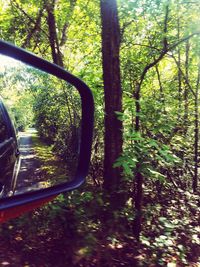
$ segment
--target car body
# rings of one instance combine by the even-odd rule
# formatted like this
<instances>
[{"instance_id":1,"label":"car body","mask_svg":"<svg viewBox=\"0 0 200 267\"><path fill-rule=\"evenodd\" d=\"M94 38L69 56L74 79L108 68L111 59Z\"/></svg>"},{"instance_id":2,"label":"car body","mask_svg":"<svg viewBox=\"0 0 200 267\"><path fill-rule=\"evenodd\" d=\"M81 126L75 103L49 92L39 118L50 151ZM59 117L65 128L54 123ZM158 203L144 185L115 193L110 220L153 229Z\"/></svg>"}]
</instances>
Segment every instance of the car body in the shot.
<instances>
[{"instance_id":1,"label":"car body","mask_svg":"<svg viewBox=\"0 0 200 267\"><path fill-rule=\"evenodd\" d=\"M17 138L15 128L11 120L7 110L1 98L0 99L0 198L8 196L13 194L15 189L17 176L19 168L20 161L19 156L19 151Z\"/></svg>"}]
</instances>

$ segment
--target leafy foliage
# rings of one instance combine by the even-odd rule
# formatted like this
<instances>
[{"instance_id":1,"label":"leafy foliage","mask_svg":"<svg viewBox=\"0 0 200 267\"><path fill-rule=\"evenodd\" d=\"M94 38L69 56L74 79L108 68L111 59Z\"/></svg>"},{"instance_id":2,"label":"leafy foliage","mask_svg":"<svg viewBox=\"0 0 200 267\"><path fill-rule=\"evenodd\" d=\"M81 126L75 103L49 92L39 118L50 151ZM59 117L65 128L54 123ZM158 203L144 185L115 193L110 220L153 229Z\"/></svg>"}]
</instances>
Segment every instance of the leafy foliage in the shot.
<instances>
[{"instance_id":1,"label":"leafy foliage","mask_svg":"<svg viewBox=\"0 0 200 267\"><path fill-rule=\"evenodd\" d=\"M65 196L60 196L46 207L3 225L1 230L3 246L12 239L14 252L21 244L22 254L17 253L16 266L28 264L32 266L63 266L63 262L67 262L69 266L197 266L199 250L199 187L194 182L199 172L199 87L200 63L199 50L199 2L195 1L117 0L120 25L120 39L121 43L120 60L123 95L123 111L115 114L123 124L123 152L112 167L122 170L122 181L115 202L117 207L119 202L124 204L114 211L109 208L110 197L105 192L103 187L104 129L104 100L101 61L101 29L99 1L86 1L79 0L61 1L20 1L0 1L0 10L1 38L11 41L32 51L55 63L60 63L85 81L92 89L95 100L95 125L91 167L86 186ZM0 93L6 100L20 129L35 125L43 141L51 145L54 153L72 165L79 146L77 141L80 134L81 105L80 100L72 87L36 70L26 67L17 72L8 65L0 76ZM140 233L140 243L136 240L133 231L133 223L140 213L142 229ZM52 38L48 21L50 6L53 10L55 32ZM143 179L138 190L138 172ZM140 196L141 209L135 206Z\"/></svg>"}]
</instances>

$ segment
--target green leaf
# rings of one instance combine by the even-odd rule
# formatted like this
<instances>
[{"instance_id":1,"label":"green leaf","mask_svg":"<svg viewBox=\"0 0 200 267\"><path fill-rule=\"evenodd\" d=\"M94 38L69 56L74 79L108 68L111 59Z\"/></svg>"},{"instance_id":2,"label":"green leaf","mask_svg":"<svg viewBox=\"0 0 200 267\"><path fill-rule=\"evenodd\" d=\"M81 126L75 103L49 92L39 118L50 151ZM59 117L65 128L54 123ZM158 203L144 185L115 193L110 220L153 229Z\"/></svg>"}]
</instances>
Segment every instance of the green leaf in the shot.
<instances>
[{"instance_id":1,"label":"green leaf","mask_svg":"<svg viewBox=\"0 0 200 267\"><path fill-rule=\"evenodd\" d=\"M152 176L159 180L159 181L164 182L166 178L166 176L160 173L149 168L148 169L148 170Z\"/></svg>"}]
</instances>

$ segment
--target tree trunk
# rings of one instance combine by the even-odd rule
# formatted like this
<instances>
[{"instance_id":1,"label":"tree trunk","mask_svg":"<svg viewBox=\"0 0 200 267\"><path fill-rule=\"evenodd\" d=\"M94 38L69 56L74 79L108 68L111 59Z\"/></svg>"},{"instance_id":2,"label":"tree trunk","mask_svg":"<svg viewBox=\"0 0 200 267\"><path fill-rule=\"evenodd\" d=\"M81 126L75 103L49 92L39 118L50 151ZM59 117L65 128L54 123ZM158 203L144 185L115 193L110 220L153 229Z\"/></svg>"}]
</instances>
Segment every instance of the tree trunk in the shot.
<instances>
[{"instance_id":1,"label":"tree trunk","mask_svg":"<svg viewBox=\"0 0 200 267\"><path fill-rule=\"evenodd\" d=\"M133 223L133 233L136 239L139 241L141 229L142 221L142 211L143 193L143 177L139 169L140 169L140 167L138 163L136 167L135 182L134 194L135 198L135 204L134 208L135 212L135 217Z\"/></svg>"},{"instance_id":2,"label":"tree trunk","mask_svg":"<svg viewBox=\"0 0 200 267\"><path fill-rule=\"evenodd\" d=\"M198 171L198 150L199 128L199 124L198 119L199 121L198 110L198 92L195 98L195 122L194 137L195 141L194 139L194 173L192 186L193 190L193 192L196 192L197 187Z\"/></svg>"},{"instance_id":3,"label":"tree trunk","mask_svg":"<svg viewBox=\"0 0 200 267\"><path fill-rule=\"evenodd\" d=\"M60 50L57 33L56 26L56 22L54 14L55 4L55 0L54 0L50 3L47 3L46 5L47 15L47 19L49 34L49 40L51 48L52 58L54 63L62 67L64 66L62 54Z\"/></svg>"},{"instance_id":4,"label":"tree trunk","mask_svg":"<svg viewBox=\"0 0 200 267\"><path fill-rule=\"evenodd\" d=\"M135 118L135 131L138 132L140 131L140 114L141 110L140 101L140 97L141 87L145 78L145 76L149 69L150 69L155 66L160 62L167 52L169 48L168 49L167 35L166 37L167 31L168 21L169 11L169 7L167 4L164 22L164 27L163 31L165 34L163 40L163 49L159 56L156 59L154 56L154 61L147 65L145 67L142 72L140 79L140 80L136 85L134 96L135 96L136 117ZM136 170L134 182L134 193L135 213L135 217L133 223L133 233L137 240L139 241L140 237L140 233L142 228L142 216L143 194L143 176L140 169L140 166L142 163L140 159L136 166ZM138 151L139 155L140 151ZM137 150L137 145L136 148Z\"/></svg>"},{"instance_id":5,"label":"tree trunk","mask_svg":"<svg viewBox=\"0 0 200 267\"><path fill-rule=\"evenodd\" d=\"M134 195L133 197L134 201L134 205L135 217L133 223L133 233L137 240L139 241L141 229L142 214L143 186L143 177L140 170L140 166L141 162L138 162L136 166L136 171L134 181ZM140 113L141 109L140 102L140 96L141 84L137 84L136 86L135 93L135 106L136 110L135 125L135 131L138 132L140 131ZM138 153L139 155L139 150Z\"/></svg>"},{"instance_id":6,"label":"tree trunk","mask_svg":"<svg viewBox=\"0 0 200 267\"><path fill-rule=\"evenodd\" d=\"M120 75L120 62L119 58L120 40L120 31L117 10L117 5L115 0L101 0L101 8L102 30L102 52L103 70L104 90L105 110L104 127L105 125L104 142L104 189L109 192L113 193L117 191L119 187L121 179L121 172L119 168L113 168L113 165L117 158L121 155L122 151L122 145L123 141L122 134L122 122L117 119L116 111L122 112L122 93Z\"/></svg>"},{"instance_id":7,"label":"tree trunk","mask_svg":"<svg viewBox=\"0 0 200 267\"><path fill-rule=\"evenodd\" d=\"M158 65L155 65L156 72L157 74L157 78L159 83L160 95L160 100L163 105L163 109L165 113L165 97L163 88L161 80L161 78L159 70Z\"/></svg>"},{"instance_id":8,"label":"tree trunk","mask_svg":"<svg viewBox=\"0 0 200 267\"><path fill-rule=\"evenodd\" d=\"M188 100L188 85L185 85L184 94L184 133L186 136L188 125L188 103L189 105ZM189 40L187 40L186 43L186 50L185 67L185 73L186 73L185 75L186 79L188 82L189 84L189 72L188 74L189 66Z\"/></svg>"},{"instance_id":9,"label":"tree trunk","mask_svg":"<svg viewBox=\"0 0 200 267\"><path fill-rule=\"evenodd\" d=\"M198 74L196 87L195 94L195 121L194 138L194 173L193 180L192 184L193 192L196 192L197 188L198 180L198 156L199 150L198 152L199 134L199 111L198 107L199 101L199 95L198 91L199 89L200 71L200 65L199 63Z\"/></svg>"}]
</instances>

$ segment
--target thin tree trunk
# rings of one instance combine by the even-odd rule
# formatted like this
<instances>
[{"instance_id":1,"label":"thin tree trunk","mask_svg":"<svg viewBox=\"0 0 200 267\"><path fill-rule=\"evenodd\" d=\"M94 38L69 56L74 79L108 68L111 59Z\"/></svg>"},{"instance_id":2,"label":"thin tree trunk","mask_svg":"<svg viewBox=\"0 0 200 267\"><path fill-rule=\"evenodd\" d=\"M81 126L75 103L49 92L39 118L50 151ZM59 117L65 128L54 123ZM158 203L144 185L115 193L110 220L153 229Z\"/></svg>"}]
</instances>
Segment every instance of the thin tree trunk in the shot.
<instances>
[{"instance_id":1,"label":"thin tree trunk","mask_svg":"<svg viewBox=\"0 0 200 267\"><path fill-rule=\"evenodd\" d=\"M134 182L134 194L133 198L134 200L134 204L135 218L133 222L133 233L137 240L139 241L140 234L141 230L142 212L143 192L143 177L140 170L140 162L138 162L136 166L136 170ZM140 113L141 109L140 102L140 96L141 84L138 83L136 86L135 93L135 105L136 109L135 124L135 131L138 132L140 131ZM139 150L138 153L139 155Z\"/></svg>"},{"instance_id":2,"label":"thin tree trunk","mask_svg":"<svg viewBox=\"0 0 200 267\"><path fill-rule=\"evenodd\" d=\"M189 105L188 100L188 85L185 85L184 94L184 133L186 136L188 125L188 103ZM185 73L186 73L185 75L186 79L188 82L189 84L189 72L188 74L189 66L189 40L187 40L186 43L186 50L185 67Z\"/></svg>"},{"instance_id":3,"label":"thin tree trunk","mask_svg":"<svg viewBox=\"0 0 200 267\"><path fill-rule=\"evenodd\" d=\"M136 239L139 241L142 228L142 212L143 194L143 176L140 171L140 166L138 163L136 167L137 169L135 176L135 185L134 189L135 203L134 207L135 213L135 218L133 222L133 233Z\"/></svg>"},{"instance_id":4,"label":"thin tree trunk","mask_svg":"<svg viewBox=\"0 0 200 267\"><path fill-rule=\"evenodd\" d=\"M198 152L199 134L199 107L198 109L199 101L199 95L198 91L199 89L200 71L200 66L199 64L198 73L195 96L195 121L194 138L194 173L193 180L192 184L193 192L196 192L198 183L198 156L199 150Z\"/></svg>"},{"instance_id":5,"label":"thin tree trunk","mask_svg":"<svg viewBox=\"0 0 200 267\"><path fill-rule=\"evenodd\" d=\"M160 94L160 100L163 105L163 109L165 113L165 99L164 92L162 84L159 70L158 65L155 65L157 76L159 84Z\"/></svg>"},{"instance_id":6,"label":"thin tree trunk","mask_svg":"<svg viewBox=\"0 0 200 267\"><path fill-rule=\"evenodd\" d=\"M139 84L136 85L135 94L135 106L136 110L135 123L135 131L138 132L139 132L140 128L140 109L141 111L140 102L140 95L141 85Z\"/></svg>"},{"instance_id":7,"label":"thin tree trunk","mask_svg":"<svg viewBox=\"0 0 200 267\"><path fill-rule=\"evenodd\" d=\"M155 66L160 62L167 52L169 48L168 46L167 37L167 30L169 11L169 7L167 4L165 15L163 32L166 34L164 34L163 43L163 49L159 56L153 59L155 60L149 64L145 66L141 75L140 80L136 85L134 96L135 96L136 115L135 120L135 131L138 132L140 131L140 114L141 110L140 101L140 97L141 87L143 82L145 78L145 76L149 69L150 69ZM135 217L133 223L133 233L138 241L139 241L140 237L140 233L142 228L142 215L143 193L143 176L140 169L140 164L141 166L142 162L138 162L136 166L136 170L134 182L134 186L135 192L134 196L135 206Z\"/></svg>"},{"instance_id":8,"label":"thin tree trunk","mask_svg":"<svg viewBox=\"0 0 200 267\"><path fill-rule=\"evenodd\" d=\"M182 86L182 78L180 66L181 66L181 54L180 47L178 47L178 62L179 66L178 71L178 99L179 103L178 104L179 110L178 115L178 119L180 119L181 113L181 102ZM180 39L180 19L178 15L177 24L177 37L179 41ZM178 3L178 9L179 7L179 1ZM178 11L179 13L179 10Z\"/></svg>"}]
</instances>

